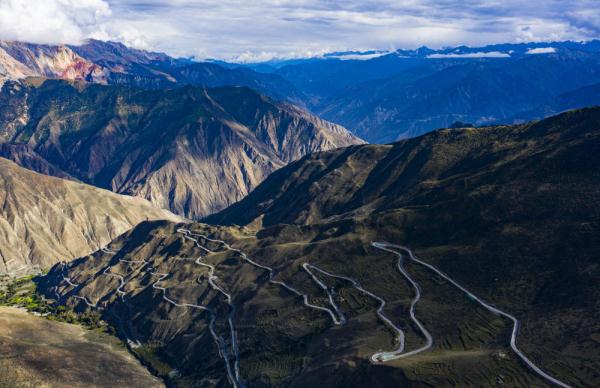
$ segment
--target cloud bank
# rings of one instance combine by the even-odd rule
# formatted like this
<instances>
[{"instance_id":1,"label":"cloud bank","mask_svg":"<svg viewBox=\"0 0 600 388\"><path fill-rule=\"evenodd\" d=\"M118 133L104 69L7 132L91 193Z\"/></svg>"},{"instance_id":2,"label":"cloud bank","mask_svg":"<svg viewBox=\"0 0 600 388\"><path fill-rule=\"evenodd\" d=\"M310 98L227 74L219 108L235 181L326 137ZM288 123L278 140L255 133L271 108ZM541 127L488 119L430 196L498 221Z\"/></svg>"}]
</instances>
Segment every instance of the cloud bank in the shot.
<instances>
[{"instance_id":1,"label":"cloud bank","mask_svg":"<svg viewBox=\"0 0 600 388\"><path fill-rule=\"evenodd\" d=\"M437 48L462 44L475 45L510 42L568 40L584 40L600 37L600 7L597 0L526 2L519 0L311 0L196 0L0 0L0 38L49 43L77 43L88 37L117 40L136 47L164 51L173 55L242 60L246 61L313 56L333 51L410 48L426 45Z\"/></svg>"},{"instance_id":2,"label":"cloud bank","mask_svg":"<svg viewBox=\"0 0 600 388\"><path fill-rule=\"evenodd\" d=\"M6 40L17 40L38 43L78 43L87 37L98 31L100 25L111 17L110 5L102 0L0 0L0 38Z\"/></svg>"}]
</instances>

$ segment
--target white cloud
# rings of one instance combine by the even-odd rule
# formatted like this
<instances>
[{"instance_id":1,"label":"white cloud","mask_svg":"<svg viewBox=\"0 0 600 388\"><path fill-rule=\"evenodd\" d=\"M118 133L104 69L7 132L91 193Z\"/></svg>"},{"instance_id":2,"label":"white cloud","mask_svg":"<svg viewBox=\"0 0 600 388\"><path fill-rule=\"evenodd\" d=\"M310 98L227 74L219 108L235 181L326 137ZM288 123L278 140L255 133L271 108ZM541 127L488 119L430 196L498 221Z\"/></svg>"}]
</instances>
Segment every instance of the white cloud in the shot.
<instances>
[{"instance_id":1,"label":"white cloud","mask_svg":"<svg viewBox=\"0 0 600 388\"><path fill-rule=\"evenodd\" d=\"M553 47L539 47L541 48L536 48L530 49L525 53L527 54L546 54L555 53L556 51L557 50Z\"/></svg>"},{"instance_id":2,"label":"white cloud","mask_svg":"<svg viewBox=\"0 0 600 388\"><path fill-rule=\"evenodd\" d=\"M335 55L331 55L327 57L329 58L333 58L343 60L368 60L380 57L386 55L390 53L389 51L384 51L386 52L377 52L368 54L360 53L347 54Z\"/></svg>"},{"instance_id":3,"label":"white cloud","mask_svg":"<svg viewBox=\"0 0 600 388\"><path fill-rule=\"evenodd\" d=\"M40 43L77 43L98 29L99 24L110 17L111 13L109 5L105 0L0 0L0 38L7 40L16 40Z\"/></svg>"},{"instance_id":4,"label":"white cloud","mask_svg":"<svg viewBox=\"0 0 600 388\"><path fill-rule=\"evenodd\" d=\"M578 0L567 5L563 0L547 0L543 2L526 2L516 0L251 0L0 0L0 39L14 39L47 43L62 42L75 43L87 37L118 40L136 47L164 51L172 55L193 56L200 58L240 59L246 61L318 55L327 52L408 49L424 45L436 48L464 44L475 46L493 43L565 40L582 40L600 37L600 8L595 0Z\"/></svg>"},{"instance_id":5,"label":"white cloud","mask_svg":"<svg viewBox=\"0 0 600 388\"><path fill-rule=\"evenodd\" d=\"M496 51L491 52L484 52L462 53L436 54L428 55L427 58L437 59L448 58L510 58L510 54Z\"/></svg>"}]
</instances>

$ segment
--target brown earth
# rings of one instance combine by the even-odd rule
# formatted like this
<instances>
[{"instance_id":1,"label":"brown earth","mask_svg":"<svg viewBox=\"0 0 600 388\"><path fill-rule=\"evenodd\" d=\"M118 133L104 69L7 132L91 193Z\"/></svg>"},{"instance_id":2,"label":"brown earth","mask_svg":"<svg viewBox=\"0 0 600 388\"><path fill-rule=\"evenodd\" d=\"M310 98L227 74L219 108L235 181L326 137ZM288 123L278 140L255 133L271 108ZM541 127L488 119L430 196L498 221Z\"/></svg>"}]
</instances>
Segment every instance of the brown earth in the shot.
<instances>
[{"instance_id":1,"label":"brown earth","mask_svg":"<svg viewBox=\"0 0 600 388\"><path fill-rule=\"evenodd\" d=\"M0 387L100 387L115 386L142 387L164 387L163 383L147 371L126 349L117 339L106 334L91 331L75 325L58 322L34 316L20 309L9 307L0 307Z\"/></svg>"}]
</instances>

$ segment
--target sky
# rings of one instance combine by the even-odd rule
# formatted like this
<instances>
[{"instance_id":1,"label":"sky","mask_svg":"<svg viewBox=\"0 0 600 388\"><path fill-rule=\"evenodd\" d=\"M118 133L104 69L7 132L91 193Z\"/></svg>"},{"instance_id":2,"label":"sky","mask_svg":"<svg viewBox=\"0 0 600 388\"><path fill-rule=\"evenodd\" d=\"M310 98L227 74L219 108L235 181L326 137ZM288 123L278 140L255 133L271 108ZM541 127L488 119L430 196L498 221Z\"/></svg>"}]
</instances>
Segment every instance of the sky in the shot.
<instances>
[{"instance_id":1,"label":"sky","mask_svg":"<svg viewBox=\"0 0 600 388\"><path fill-rule=\"evenodd\" d=\"M479 46L495 43L571 40L587 40L600 37L600 0L320 0L41 0L0 0L0 39L28 41L35 43L80 43L88 38L119 41L134 47L164 52L176 56L194 57L198 59L213 58L249 62L283 58L311 57L334 51L411 49L424 45L434 48L462 45Z\"/></svg>"}]
</instances>

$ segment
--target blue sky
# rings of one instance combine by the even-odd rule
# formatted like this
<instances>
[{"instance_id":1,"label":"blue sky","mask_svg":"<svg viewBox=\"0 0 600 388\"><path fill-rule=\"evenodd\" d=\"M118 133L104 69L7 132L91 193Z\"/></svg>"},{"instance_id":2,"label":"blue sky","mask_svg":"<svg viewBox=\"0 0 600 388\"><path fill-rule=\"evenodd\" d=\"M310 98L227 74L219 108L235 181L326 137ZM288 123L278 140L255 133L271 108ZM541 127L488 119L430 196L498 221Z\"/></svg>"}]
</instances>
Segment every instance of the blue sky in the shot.
<instances>
[{"instance_id":1,"label":"blue sky","mask_svg":"<svg viewBox=\"0 0 600 388\"><path fill-rule=\"evenodd\" d=\"M77 43L88 37L116 40L141 48L164 51L172 55L247 61L320 55L330 51L409 48L425 45L436 48L464 44L475 46L492 43L557 40L582 40L600 37L600 0L543 1L503 0L382 0L363 1L351 0L168 0L0 0L0 39L15 39L43 43Z\"/></svg>"}]
</instances>

